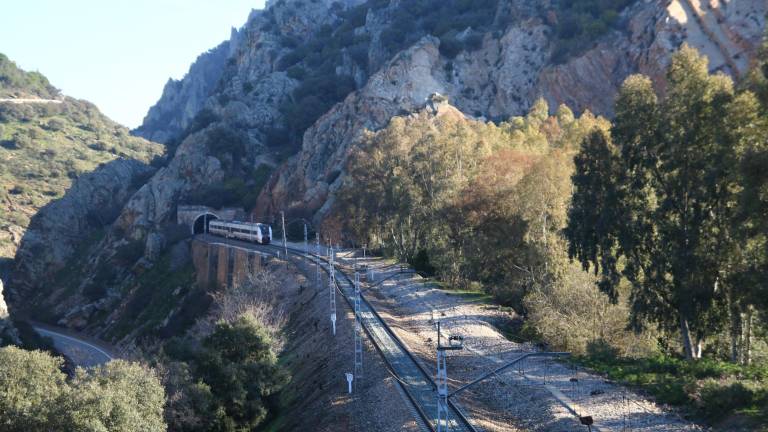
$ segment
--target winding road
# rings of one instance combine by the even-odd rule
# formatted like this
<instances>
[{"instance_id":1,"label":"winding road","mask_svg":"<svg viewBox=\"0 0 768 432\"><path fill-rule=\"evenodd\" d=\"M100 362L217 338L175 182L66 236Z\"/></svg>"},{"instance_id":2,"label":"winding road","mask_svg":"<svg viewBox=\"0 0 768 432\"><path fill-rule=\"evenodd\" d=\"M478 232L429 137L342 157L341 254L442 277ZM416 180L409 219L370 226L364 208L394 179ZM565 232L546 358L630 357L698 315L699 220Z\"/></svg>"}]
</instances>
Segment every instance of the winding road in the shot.
<instances>
[{"instance_id":1,"label":"winding road","mask_svg":"<svg viewBox=\"0 0 768 432\"><path fill-rule=\"evenodd\" d=\"M55 349L67 357L76 365L82 367L92 367L104 364L116 358L104 344L94 341L65 329L60 329L50 326L38 323L30 323L35 331L42 336L50 338L53 342Z\"/></svg>"}]
</instances>

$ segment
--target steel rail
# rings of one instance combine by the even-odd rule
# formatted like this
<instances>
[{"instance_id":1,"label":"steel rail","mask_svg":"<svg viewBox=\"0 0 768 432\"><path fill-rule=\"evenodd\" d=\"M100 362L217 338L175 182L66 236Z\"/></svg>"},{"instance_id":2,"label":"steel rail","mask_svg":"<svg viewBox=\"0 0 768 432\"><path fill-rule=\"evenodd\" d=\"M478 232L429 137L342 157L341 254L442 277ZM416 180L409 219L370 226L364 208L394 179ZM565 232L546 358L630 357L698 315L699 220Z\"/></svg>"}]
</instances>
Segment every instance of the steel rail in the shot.
<instances>
[{"instance_id":1,"label":"steel rail","mask_svg":"<svg viewBox=\"0 0 768 432\"><path fill-rule=\"evenodd\" d=\"M432 419L425 413L406 383L401 379L396 370L374 338L367 326L362 326L372 344L383 360L388 371L394 378L412 405L414 409L419 416L422 424L431 431L434 432L435 428L432 425ZM345 300L350 307L353 307L351 301L340 287L336 283L336 289ZM315 258L312 262L327 262L327 260L314 254L308 254ZM287 248L291 251L296 252L298 256L306 258L303 251L299 251L294 248ZM330 270L323 265L320 266L326 274L330 274ZM345 273L339 272L349 281L349 279ZM277 247L273 246L271 248L282 249L282 247Z\"/></svg>"},{"instance_id":2,"label":"steel rail","mask_svg":"<svg viewBox=\"0 0 768 432\"><path fill-rule=\"evenodd\" d=\"M366 305L377 321L402 352L404 352L421 373L423 377L432 387L433 392L437 387L429 372L420 363L391 328L361 292L361 299ZM453 401L449 399L448 404L452 411L452 417L458 420L460 424L472 432L479 432ZM341 274L349 286L353 286L351 280L347 274L337 269L336 271ZM290 247L287 249L293 252L297 255L304 255L305 251ZM350 304L350 300L344 292L337 285L337 288L344 298ZM327 259L314 253L308 253L313 256L327 263ZM375 346L377 344L367 328L366 331ZM432 430L436 430L432 425L433 419L430 419L427 423ZM377 345L377 349L386 361L386 357ZM419 406L419 411L423 414L423 409ZM408 396L413 401L416 397Z\"/></svg>"}]
</instances>

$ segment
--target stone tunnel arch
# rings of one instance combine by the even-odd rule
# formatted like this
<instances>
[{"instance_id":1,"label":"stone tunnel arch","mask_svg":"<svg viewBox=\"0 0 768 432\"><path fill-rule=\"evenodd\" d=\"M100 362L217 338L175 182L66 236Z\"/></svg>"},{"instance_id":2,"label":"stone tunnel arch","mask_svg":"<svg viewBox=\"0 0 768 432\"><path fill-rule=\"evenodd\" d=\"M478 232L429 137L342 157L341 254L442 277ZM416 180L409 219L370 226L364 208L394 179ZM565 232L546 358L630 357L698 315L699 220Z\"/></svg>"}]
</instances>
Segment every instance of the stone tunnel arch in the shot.
<instances>
[{"instance_id":1,"label":"stone tunnel arch","mask_svg":"<svg viewBox=\"0 0 768 432\"><path fill-rule=\"evenodd\" d=\"M209 212L206 212L196 217L192 226L192 234L202 234L208 232L208 226L212 220L220 219L214 214Z\"/></svg>"}]
</instances>

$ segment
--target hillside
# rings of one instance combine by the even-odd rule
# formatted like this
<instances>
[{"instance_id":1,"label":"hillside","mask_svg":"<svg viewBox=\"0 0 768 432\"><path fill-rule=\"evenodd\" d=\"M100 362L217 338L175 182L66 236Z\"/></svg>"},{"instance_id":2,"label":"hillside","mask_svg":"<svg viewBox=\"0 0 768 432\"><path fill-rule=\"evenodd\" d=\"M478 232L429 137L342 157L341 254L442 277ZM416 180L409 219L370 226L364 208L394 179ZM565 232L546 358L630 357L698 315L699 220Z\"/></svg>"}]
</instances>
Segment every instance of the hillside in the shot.
<instances>
[{"instance_id":1,"label":"hillside","mask_svg":"<svg viewBox=\"0 0 768 432\"><path fill-rule=\"evenodd\" d=\"M0 256L4 260L13 258L32 216L51 201L62 197L78 177L95 169L101 165L119 158L140 160L146 163L163 153L162 146L130 135L127 129L108 119L91 103L63 96L38 72L24 72L4 55L0 55ZM37 102L43 98L48 102Z\"/></svg>"},{"instance_id":2,"label":"hillside","mask_svg":"<svg viewBox=\"0 0 768 432\"><path fill-rule=\"evenodd\" d=\"M379 0L338 2L279 0L251 13L245 25L232 33L231 39L200 57L181 81L170 81L158 103L152 107L137 134L166 142L173 157L124 204L108 230L87 243L59 232L53 213L39 214L40 224L22 249L11 287L23 299L33 293L43 301L59 269L71 267L72 252L86 248L90 264L70 291L87 289L86 280L103 280L106 267L127 270L142 257L141 246L153 251L175 238L176 207L181 204L239 207L268 222L285 209L289 218L309 217L317 229L322 227L345 177L350 151L361 143L366 131L384 128L392 117L421 110L430 96L439 92L465 115L499 121L527 113L540 97L553 109L564 103L577 114L587 111L612 116L614 95L625 77L637 71L651 76L660 92L666 87L664 71L674 51L686 41L709 57L709 70L745 76L762 38L766 5L760 1L741 1L713 6L694 0L610 3L607 15L600 12L601 1L587 0L567 3L489 0L478 3L455 0L447 3L430 1L400 2ZM88 297L45 306L59 319L74 308L83 307L126 282L122 276ZM113 262L117 250L130 246L134 251L124 263ZM42 243L56 245L53 251L33 253ZM101 306L118 298L101 298Z\"/></svg>"},{"instance_id":3,"label":"hillside","mask_svg":"<svg viewBox=\"0 0 768 432\"><path fill-rule=\"evenodd\" d=\"M215 325L234 301L245 301L250 313L282 312L327 303L327 286L301 278L274 284L286 288L275 304L253 292L231 300L238 265L248 269L251 253L202 235L200 217L179 218L180 206L205 206L275 224L281 212L296 227L305 222L325 239L349 246L367 245L382 256L408 263L434 280L413 282L434 297L412 307L421 316L398 332L418 345L426 362L433 366L435 305L450 311L453 296L479 303L476 311L494 311L494 317L474 317L493 328L491 345L513 337L519 353L533 351L532 344L585 356L577 359L646 387L663 403L681 405L712 423L744 409L759 411L766 401L764 368L748 365L768 354L768 346L751 332L764 332L764 292L754 280L764 280L765 218L762 134L766 102L746 93L763 39L768 4L761 0L708 1L508 0L270 0L220 45L200 55L182 80L171 80L134 135L165 144L169 155L148 167L127 157L147 161L160 150L107 120L88 104L60 97L41 76L13 72L13 97L54 97L55 102L0 104L4 116L2 157L20 161L0 172L9 183L4 199L19 214L35 215L14 225L20 242L8 289L11 309L94 336L134 355L178 366L176 378L187 386L213 382L218 388L187 388L195 397L177 399L180 422L192 399L237 395L228 408L238 414L241 395L257 395L250 415L241 417L251 428L263 421L295 422L283 413L269 420L261 407L268 395L222 384L215 371L239 366L237 348L224 354L212 332L233 330L233 316ZM319 339L318 322L290 312L288 321L266 326L270 337L301 326L284 341L266 341L268 367L285 366L300 378L287 385L278 372L265 374L270 388L288 406L301 406L300 389L311 384L322 396L337 395L322 386L332 381L326 351L315 364L289 354L306 338ZM386 314L380 320L408 320L411 282L367 287ZM258 261L276 274L290 266L278 257ZM215 404L205 404L201 421L214 421ZM675 204L692 196L699 200L693 208ZM325 371L313 384L310 363ZM468 336L466 353L483 346ZM63 181L60 190L49 184L48 177ZM618 417L618 401L605 402ZM345 420L328 417L329 429ZM259 333L258 325L234 330ZM471 351L484 362L494 356ZM469 364L467 372L490 368ZM641 372L626 375L625 364Z\"/></svg>"}]
</instances>

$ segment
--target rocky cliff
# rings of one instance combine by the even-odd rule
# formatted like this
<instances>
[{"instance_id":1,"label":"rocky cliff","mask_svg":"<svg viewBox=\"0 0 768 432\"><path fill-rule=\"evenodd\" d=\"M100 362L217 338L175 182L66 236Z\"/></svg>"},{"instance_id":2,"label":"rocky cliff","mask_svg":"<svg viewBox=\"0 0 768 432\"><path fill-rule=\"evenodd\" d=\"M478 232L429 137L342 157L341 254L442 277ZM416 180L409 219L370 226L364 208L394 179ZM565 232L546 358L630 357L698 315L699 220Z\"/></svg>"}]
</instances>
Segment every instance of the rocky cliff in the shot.
<instances>
[{"instance_id":1,"label":"rocky cliff","mask_svg":"<svg viewBox=\"0 0 768 432\"><path fill-rule=\"evenodd\" d=\"M231 53L232 42L225 42L200 56L193 64L185 78L181 80L169 79L165 86L160 100L157 104L150 108L141 126L135 130L134 134L155 142L166 143L175 137L188 127L195 114L202 109L207 98L212 92L220 79L227 59Z\"/></svg>"},{"instance_id":2,"label":"rocky cliff","mask_svg":"<svg viewBox=\"0 0 768 432\"><path fill-rule=\"evenodd\" d=\"M83 242L95 243L103 237L128 200L155 170L138 160L118 159L102 166L97 169L78 178L63 198L47 204L33 217L17 252L10 293L11 299L23 298L25 308L42 301L67 302L73 300L48 297L59 288L52 283L52 276L63 270Z\"/></svg>"},{"instance_id":3,"label":"rocky cliff","mask_svg":"<svg viewBox=\"0 0 768 432\"><path fill-rule=\"evenodd\" d=\"M479 50L461 52L452 61L441 54L438 39L426 37L399 55L378 72L361 88L319 119L305 134L301 152L279 171L262 194L257 211L264 215L283 209L311 215L319 222L332 201L332 192L340 182L346 155L364 128L375 129L382 127L394 113L400 110L410 111L422 104L426 95L434 92L447 95L453 104L466 113L493 118L504 118L524 112L537 97L544 97L554 108L563 102L578 111L589 110L599 114L610 115L615 94L622 81L631 73L642 73L651 76L663 92L665 78L662 72L668 64L672 53L685 42L709 56L711 69L726 72L738 78L745 74L762 39L768 6L761 1L706 2L687 0L663 2L649 1L637 2L622 13L626 28L614 31L597 42L593 48L558 65L549 63L547 54L553 50L549 27L537 17L521 20L509 26L499 38L487 33Z\"/></svg>"},{"instance_id":4,"label":"rocky cliff","mask_svg":"<svg viewBox=\"0 0 768 432\"><path fill-rule=\"evenodd\" d=\"M256 211L263 218L284 209L310 216L326 206L342 171L346 152L364 128L380 129L392 115L422 106L427 95L434 93L446 94L454 105L469 115L500 120L524 113L538 97L543 97L554 107L564 102L578 112L588 110L609 116L617 87L631 72L649 74L663 91L665 70L671 55L682 43L688 43L709 56L711 68L739 77L745 73L764 33L766 2L753 0L722 1L686 0L633 2L620 14L620 26L593 42L593 46L555 65L551 58L559 43L553 35L558 19L553 3L500 0L488 28L468 28L455 38L481 38L473 49L464 49L454 56L445 54L445 42L427 34L396 53L388 52L386 38L405 5L402 1L349 3L344 6L330 4L283 1L271 2L266 12L253 14L246 25L228 44L231 56L216 90L211 92L206 103L188 104L188 100L200 101L200 93L188 91L180 103L174 92L163 96L148 118L162 105L164 112L182 113L187 121L204 106L220 113L229 113L248 129L255 144L265 144L272 127L296 120L280 108L308 78L281 71L280 61L292 55L294 45L314 37L323 24L351 25L346 13L366 7L364 17L353 30L354 37L334 71L340 76L352 76L358 88L314 121L300 139L301 151L279 169L261 196ZM209 63L202 56L183 80L185 88L199 88L209 75L196 71ZM354 63L355 40L369 40L362 64ZM162 129L149 136L164 137L179 129ZM298 62L305 74L312 68ZM143 128L157 127L152 119ZM298 38L286 44L286 38Z\"/></svg>"},{"instance_id":5,"label":"rocky cliff","mask_svg":"<svg viewBox=\"0 0 768 432\"><path fill-rule=\"evenodd\" d=\"M334 1L271 0L264 11L253 11L243 27L233 32L231 40L199 57L182 81L171 81L136 133L173 144L175 156L131 196L127 189L114 194L124 204L102 240L82 245L89 267L70 291L75 301L46 303L59 318L90 301L103 311L128 306L122 298L142 291L127 282L155 264L140 252L152 246L173 244L169 236L178 204L230 205L243 207L266 221L283 209L291 215L309 217L321 223L344 176L347 155L366 130L382 129L393 116L421 109L432 95L439 93L466 115L501 121L526 112L537 98L544 97L552 108L563 102L576 110L609 115L617 88L629 73L648 73L664 91L663 72L673 52L686 42L709 56L711 69L742 77L762 38L768 5L762 0L708 0L628 1L605 28L589 39L581 32L576 45L566 40L568 13L555 1L494 0L462 1L403 0ZM28 294L54 276L51 269L67 266L73 246L64 246L61 253L37 254L32 247L54 229L42 226L28 234L13 281ZM122 289L93 290L89 288L106 266L116 266L106 284ZM105 328L95 315L88 324L93 330ZM117 253L129 247L142 250L135 254Z\"/></svg>"},{"instance_id":6,"label":"rocky cliff","mask_svg":"<svg viewBox=\"0 0 768 432\"><path fill-rule=\"evenodd\" d=\"M4 343L14 343L18 342L18 334L12 323L8 308L3 294L4 288L2 280L0 280L0 346L4 345Z\"/></svg>"}]
</instances>

